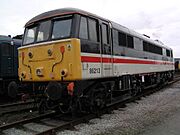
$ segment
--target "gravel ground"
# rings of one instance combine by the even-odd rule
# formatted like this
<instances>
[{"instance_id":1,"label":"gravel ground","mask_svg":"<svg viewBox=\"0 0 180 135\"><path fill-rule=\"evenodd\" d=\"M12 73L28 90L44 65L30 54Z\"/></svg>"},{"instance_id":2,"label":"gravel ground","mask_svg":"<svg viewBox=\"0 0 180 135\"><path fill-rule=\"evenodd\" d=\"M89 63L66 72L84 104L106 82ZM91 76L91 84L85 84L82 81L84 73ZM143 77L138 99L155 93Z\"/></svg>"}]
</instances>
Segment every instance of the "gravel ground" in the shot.
<instances>
[{"instance_id":1,"label":"gravel ground","mask_svg":"<svg viewBox=\"0 0 180 135\"><path fill-rule=\"evenodd\" d=\"M106 114L101 117L101 119L95 119L91 120L88 124L80 124L76 126L75 125L76 130L72 131L67 130L62 132L59 132L58 135L90 135L98 134L107 135L137 135L142 133L151 126L155 126L159 124L179 110L180 110L180 81L167 88L165 88L165 89L161 91L146 97L133 103L131 103L127 104L127 107L123 108L119 108L118 110L114 110L112 114Z\"/></svg>"}]
</instances>

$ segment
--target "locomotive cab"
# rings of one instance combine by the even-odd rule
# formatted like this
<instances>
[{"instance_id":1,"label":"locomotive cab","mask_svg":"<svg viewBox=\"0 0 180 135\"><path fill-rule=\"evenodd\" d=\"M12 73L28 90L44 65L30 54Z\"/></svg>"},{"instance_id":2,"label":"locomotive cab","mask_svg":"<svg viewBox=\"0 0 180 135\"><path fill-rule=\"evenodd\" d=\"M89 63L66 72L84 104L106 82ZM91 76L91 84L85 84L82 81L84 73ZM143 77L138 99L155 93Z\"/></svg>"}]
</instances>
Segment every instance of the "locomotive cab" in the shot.
<instances>
[{"instance_id":1,"label":"locomotive cab","mask_svg":"<svg viewBox=\"0 0 180 135\"><path fill-rule=\"evenodd\" d=\"M74 32L73 26L75 22L74 23L75 15L65 15L57 18L53 18L39 22L37 22L31 26L27 26L23 42L23 46L19 50L19 62L20 66L19 71L20 80L27 81L41 81L39 82L48 81L55 81L70 80L81 79L80 53L80 44L79 39L73 38Z\"/></svg>"}]
</instances>

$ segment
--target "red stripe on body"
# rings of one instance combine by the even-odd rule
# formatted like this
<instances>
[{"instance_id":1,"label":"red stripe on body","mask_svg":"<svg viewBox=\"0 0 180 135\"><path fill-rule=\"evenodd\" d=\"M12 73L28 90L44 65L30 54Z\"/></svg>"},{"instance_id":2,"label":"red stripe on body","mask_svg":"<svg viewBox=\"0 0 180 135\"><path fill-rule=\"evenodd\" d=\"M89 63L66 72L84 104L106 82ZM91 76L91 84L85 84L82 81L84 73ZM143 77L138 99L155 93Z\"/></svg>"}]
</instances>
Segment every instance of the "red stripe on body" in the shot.
<instances>
[{"instance_id":1,"label":"red stripe on body","mask_svg":"<svg viewBox=\"0 0 180 135\"><path fill-rule=\"evenodd\" d=\"M135 64L155 64L155 62L153 61L137 60L131 59L124 59L120 58L119 60L119 58L115 58L114 61L114 63L122 63Z\"/></svg>"},{"instance_id":2,"label":"red stripe on body","mask_svg":"<svg viewBox=\"0 0 180 135\"><path fill-rule=\"evenodd\" d=\"M95 57L85 56L81 56L81 62L92 62L97 63L101 62L101 57Z\"/></svg>"},{"instance_id":3,"label":"red stripe on body","mask_svg":"<svg viewBox=\"0 0 180 135\"><path fill-rule=\"evenodd\" d=\"M81 62L89 62L100 63L102 61L104 63L112 63L111 61L113 60L113 63L120 63L133 64L150 64L165 65L171 65L175 64L171 62L164 62L166 61L159 62L161 61L156 61L140 60L130 59L116 58L110 59L112 58L106 58L102 57L104 58L99 57L85 56L81 56Z\"/></svg>"}]
</instances>

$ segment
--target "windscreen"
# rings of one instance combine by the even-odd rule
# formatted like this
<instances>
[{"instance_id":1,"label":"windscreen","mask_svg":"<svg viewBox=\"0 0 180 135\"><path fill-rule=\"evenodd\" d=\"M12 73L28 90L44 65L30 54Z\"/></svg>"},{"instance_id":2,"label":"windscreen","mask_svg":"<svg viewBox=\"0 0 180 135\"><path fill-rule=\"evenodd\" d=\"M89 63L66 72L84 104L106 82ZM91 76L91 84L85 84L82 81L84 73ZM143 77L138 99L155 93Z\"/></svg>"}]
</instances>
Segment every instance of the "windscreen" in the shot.
<instances>
[{"instance_id":1,"label":"windscreen","mask_svg":"<svg viewBox=\"0 0 180 135\"><path fill-rule=\"evenodd\" d=\"M41 42L49 41L59 39L66 38L70 37L71 32L72 20L72 16L69 16L67 17L53 18L53 19L37 23L37 24L30 26L25 29L24 39L23 41L23 45L26 45Z\"/></svg>"},{"instance_id":2,"label":"windscreen","mask_svg":"<svg viewBox=\"0 0 180 135\"><path fill-rule=\"evenodd\" d=\"M66 19L62 19L54 21L53 30L52 29L52 34L51 38L54 39L68 37L70 36L71 28L72 19L70 18Z\"/></svg>"},{"instance_id":3,"label":"windscreen","mask_svg":"<svg viewBox=\"0 0 180 135\"><path fill-rule=\"evenodd\" d=\"M35 36L37 28L36 26L31 28L26 28L25 33L23 44L27 44L34 43L35 39Z\"/></svg>"}]
</instances>

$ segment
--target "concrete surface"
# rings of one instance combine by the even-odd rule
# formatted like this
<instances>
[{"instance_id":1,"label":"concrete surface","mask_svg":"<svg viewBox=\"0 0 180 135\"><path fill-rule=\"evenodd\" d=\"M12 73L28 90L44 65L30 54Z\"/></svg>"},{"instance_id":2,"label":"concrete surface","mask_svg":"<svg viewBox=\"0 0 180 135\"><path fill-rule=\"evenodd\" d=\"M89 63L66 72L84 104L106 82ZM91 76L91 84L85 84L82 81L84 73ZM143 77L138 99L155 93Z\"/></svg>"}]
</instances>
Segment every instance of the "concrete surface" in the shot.
<instances>
[{"instance_id":1,"label":"concrete surface","mask_svg":"<svg viewBox=\"0 0 180 135\"><path fill-rule=\"evenodd\" d=\"M171 116L167 118L161 123L158 124L158 125L151 127L147 128L147 130L143 133L140 135L180 135L180 109L178 109L177 112L176 112Z\"/></svg>"}]
</instances>

